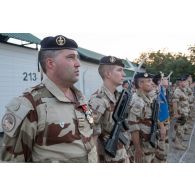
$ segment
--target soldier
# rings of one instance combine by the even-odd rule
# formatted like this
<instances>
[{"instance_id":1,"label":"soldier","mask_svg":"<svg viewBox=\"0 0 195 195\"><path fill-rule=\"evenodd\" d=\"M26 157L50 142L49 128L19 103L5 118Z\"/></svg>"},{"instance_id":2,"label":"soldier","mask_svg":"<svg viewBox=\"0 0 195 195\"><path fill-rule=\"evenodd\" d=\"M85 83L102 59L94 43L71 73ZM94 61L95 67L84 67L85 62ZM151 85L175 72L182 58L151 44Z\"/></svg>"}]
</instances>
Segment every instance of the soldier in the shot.
<instances>
[{"instance_id":1,"label":"soldier","mask_svg":"<svg viewBox=\"0 0 195 195\"><path fill-rule=\"evenodd\" d=\"M75 88L73 84L78 81L80 63L77 50L78 46L74 40L59 35L55 37L46 37L41 42L41 48L39 52L39 61L44 73L44 77L42 83L23 93L23 95L17 98L15 98L6 106L7 111L2 120L2 124L1 124L5 134L4 139L3 149L1 157L2 161L7 161L44 162L97 162L97 153L95 144L93 138L93 129L92 131L93 119L90 111L88 108L80 91Z\"/></svg>"},{"instance_id":2,"label":"soldier","mask_svg":"<svg viewBox=\"0 0 195 195\"><path fill-rule=\"evenodd\" d=\"M131 132L132 137L133 145L132 149L134 153L134 162L140 163L143 162L153 162L155 155L155 150L151 145L149 142L151 134L151 127L152 123L151 119L152 115L152 100L149 95L153 88L152 75L151 75L147 73L137 73L134 78L134 82L136 89L136 93L134 93L132 99L129 112L128 119L129 128Z\"/></svg>"},{"instance_id":3,"label":"soldier","mask_svg":"<svg viewBox=\"0 0 195 195\"><path fill-rule=\"evenodd\" d=\"M107 154L104 149L104 145L107 141L111 133L112 128L114 124L112 117L113 111L118 99L120 94L116 89L118 86L122 85L125 74L123 70L124 65L121 59L111 56L104 56L100 61L100 65L98 70L101 77L103 81L102 87L94 94L92 96L89 103L93 112L94 120L94 132L97 138L98 142L98 148L99 158L100 162L104 162L108 163L115 162L129 162L127 154L125 147L122 143L118 142L116 155L115 158L112 157Z\"/></svg>"},{"instance_id":4,"label":"soldier","mask_svg":"<svg viewBox=\"0 0 195 195\"><path fill-rule=\"evenodd\" d=\"M128 89L130 82L129 84L128 80L124 80L122 85L123 89Z\"/></svg>"},{"instance_id":5,"label":"soldier","mask_svg":"<svg viewBox=\"0 0 195 195\"><path fill-rule=\"evenodd\" d=\"M177 79L178 83L178 87L175 90L172 98L173 108L173 118L175 118L177 119L176 123L175 128L176 133L174 141L174 147L179 150L185 150L186 148L187 147L183 144L184 132L185 125L189 112L189 102L188 97L185 92L186 82L186 77L183 76Z\"/></svg>"},{"instance_id":6,"label":"soldier","mask_svg":"<svg viewBox=\"0 0 195 195\"><path fill-rule=\"evenodd\" d=\"M160 133L156 149L154 162L162 162L160 163L166 162L168 153L169 146L168 139L169 121L169 112L168 103L166 97L166 93L165 95L166 88L165 88L168 84L168 80L165 78L163 73L161 73L154 76L153 81L156 87L155 92L156 90L156 95L152 98L158 98L159 102L158 124L158 126Z\"/></svg>"},{"instance_id":7,"label":"soldier","mask_svg":"<svg viewBox=\"0 0 195 195\"><path fill-rule=\"evenodd\" d=\"M188 96L189 104L189 112L186 124L185 123L184 134L191 134L192 126L193 125L192 122L192 114L194 102L194 98L193 93L191 86L192 82L192 78L191 75L186 75L186 80L187 78L186 82L187 82L186 86L187 85L185 89L186 95Z\"/></svg>"}]
</instances>

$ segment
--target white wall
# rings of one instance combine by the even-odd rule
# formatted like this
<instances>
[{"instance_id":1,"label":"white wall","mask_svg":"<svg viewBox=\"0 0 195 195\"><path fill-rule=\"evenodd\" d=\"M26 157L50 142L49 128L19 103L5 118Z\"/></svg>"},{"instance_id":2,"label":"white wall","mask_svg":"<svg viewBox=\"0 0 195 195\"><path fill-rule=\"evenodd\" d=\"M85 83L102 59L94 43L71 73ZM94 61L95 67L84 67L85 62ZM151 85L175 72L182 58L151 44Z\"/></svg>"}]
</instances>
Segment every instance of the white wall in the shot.
<instances>
[{"instance_id":1,"label":"white wall","mask_svg":"<svg viewBox=\"0 0 195 195\"><path fill-rule=\"evenodd\" d=\"M76 87L78 87L83 93L87 99L88 100L93 93L98 89L100 88L102 84L102 80L100 76L99 77L98 68L99 65L97 64L86 62L81 60L80 75L79 82L76 83Z\"/></svg>"},{"instance_id":2,"label":"white wall","mask_svg":"<svg viewBox=\"0 0 195 195\"><path fill-rule=\"evenodd\" d=\"M0 43L0 121L5 111L5 105L7 105L13 97L17 97L23 93L25 89L36 85L40 83L40 74L38 71L37 63L37 59L38 51L24 48L12 45ZM79 81L76 83L76 87L78 87L84 94L88 101L90 97L96 90L100 88L102 84L102 80L98 72L98 64L91 63L87 62L81 60L80 75Z\"/></svg>"},{"instance_id":3,"label":"white wall","mask_svg":"<svg viewBox=\"0 0 195 195\"><path fill-rule=\"evenodd\" d=\"M22 93L25 89L38 84L39 82L40 84L40 73L38 73L37 63L37 59L38 51L36 50L28 49L16 46L0 43L0 119L1 119L5 111L5 106L13 97L21 95Z\"/></svg>"}]
</instances>

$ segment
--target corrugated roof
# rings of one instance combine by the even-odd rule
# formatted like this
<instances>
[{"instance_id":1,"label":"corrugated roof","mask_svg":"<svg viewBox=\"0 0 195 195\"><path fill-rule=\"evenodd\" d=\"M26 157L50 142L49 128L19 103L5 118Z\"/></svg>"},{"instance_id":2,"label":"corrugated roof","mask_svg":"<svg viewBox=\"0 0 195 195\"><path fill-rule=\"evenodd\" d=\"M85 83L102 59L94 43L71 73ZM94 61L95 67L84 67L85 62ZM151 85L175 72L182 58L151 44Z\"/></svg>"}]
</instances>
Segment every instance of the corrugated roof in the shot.
<instances>
[{"instance_id":1,"label":"corrugated roof","mask_svg":"<svg viewBox=\"0 0 195 195\"><path fill-rule=\"evenodd\" d=\"M6 43L8 39L11 38L12 38L28 42L34 44L32 43L36 44L40 44L40 42L41 40L30 33L0 33L0 41L5 41Z\"/></svg>"},{"instance_id":2,"label":"corrugated roof","mask_svg":"<svg viewBox=\"0 0 195 195\"><path fill-rule=\"evenodd\" d=\"M106 56L105 55L97 53L93 51L91 51L80 47L79 46L78 51L80 55L81 59L88 61L94 62L95 63L99 63L99 61L102 57Z\"/></svg>"},{"instance_id":3,"label":"corrugated roof","mask_svg":"<svg viewBox=\"0 0 195 195\"><path fill-rule=\"evenodd\" d=\"M31 43L38 44L40 44L41 40L30 33L0 33L0 42L7 42L9 38L12 38L24 41ZM79 47L78 50L78 52L82 60L92 62L98 64L100 59L106 55L104 55L99 53L86 49ZM135 70L136 64L132 63L130 64L134 66L132 68L127 60L123 60L124 63L126 68L127 68L126 72L130 71L130 72Z\"/></svg>"}]
</instances>

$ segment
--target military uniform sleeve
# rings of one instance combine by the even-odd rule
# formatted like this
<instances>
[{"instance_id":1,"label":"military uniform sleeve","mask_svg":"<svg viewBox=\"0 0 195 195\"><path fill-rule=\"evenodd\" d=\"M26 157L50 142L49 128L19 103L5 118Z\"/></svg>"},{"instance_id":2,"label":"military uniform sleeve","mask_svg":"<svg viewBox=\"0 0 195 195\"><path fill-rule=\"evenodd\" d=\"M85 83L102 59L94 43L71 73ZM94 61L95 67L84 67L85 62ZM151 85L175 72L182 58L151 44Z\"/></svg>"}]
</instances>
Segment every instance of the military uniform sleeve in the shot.
<instances>
[{"instance_id":1,"label":"military uniform sleeve","mask_svg":"<svg viewBox=\"0 0 195 195\"><path fill-rule=\"evenodd\" d=\"M1 160L4 161L24 161L24 156L26 145L28 135L28 131L30 127L31 126L29 122L28 115L32 110L33 112L33 107L31 103L27 99L23 97L18 97L20 98L14 98L6 107L6 112L2 119L1 127L4 132L3 144L1 156Z\"/></svg>"},{"instance_id":2,"label":"military uniform sleeve","mask_svg":"<svg viewBox=\"0 0 195 195\"><path fill-rule=\"evenodd\" d=\"M104 113L106 109L106 105L104 101L103 100L103 99L96 97L92 97L89 102L89 105L92 110L93 114L94 122L94 128L93 126L94 131L94 135L98 135L101 134L101 123L100 125L101 118Z\"/></svg>"},{"instance_id":3,"label":"military uniform sleeve","mask_svg":"<svg viewBox=\"0 0 195 195\"><path fill-rule=\"evenodd\" d=\"M137 131L139 131L140 130L139 121L142 116L143 112L143 107L142 102L138 101L132 100L129 111L128 117L127 121L128 119L128 123L130 131L130 132Z\"/></svg>"},{"instance_id":4,"label":"military uniform sleeve","mask_svg":"<svg viewBox=\"0 0 195 195\"><path fill-rule=\"evenodd\" d=\"M180 97L180 93L179 90L176 89L173 95L172 102L174 103L175 102L179 102Z\"/></svg>"}]
</instances>

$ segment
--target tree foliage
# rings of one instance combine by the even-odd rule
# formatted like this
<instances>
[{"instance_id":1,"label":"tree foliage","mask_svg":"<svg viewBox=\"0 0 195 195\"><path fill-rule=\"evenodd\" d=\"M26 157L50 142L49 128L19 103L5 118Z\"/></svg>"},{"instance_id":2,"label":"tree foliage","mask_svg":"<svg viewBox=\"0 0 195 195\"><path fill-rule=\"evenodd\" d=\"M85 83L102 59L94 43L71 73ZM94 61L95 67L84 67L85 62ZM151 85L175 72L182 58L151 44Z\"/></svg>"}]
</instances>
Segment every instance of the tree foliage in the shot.
<instances>
[{"instance_id":1,"label":"tree foliage","mask_svg":"<svg viewBox=\"0 0 195 195\"><path fill-rule=\"evenodd\" d=\"M181 53L173 53L162 51L160 50L156 52L142 53L138 59L136 59L136 63L137 63L141 62L145 57L145 61L144 65L146 69L146 71L150 73L155 74L159 73L160 71L167 75L172 71L174 72L171 76L171 82L175 82L177 78L185 74L191 74L193 78L194 82L195 80L195 47L190 47L192 48L189 48L190 53L189 55L185 55Z\"/></svg>"}]
</instances>

